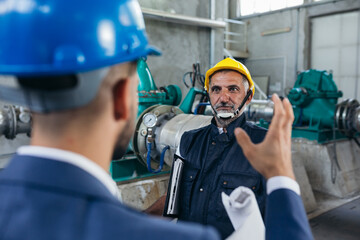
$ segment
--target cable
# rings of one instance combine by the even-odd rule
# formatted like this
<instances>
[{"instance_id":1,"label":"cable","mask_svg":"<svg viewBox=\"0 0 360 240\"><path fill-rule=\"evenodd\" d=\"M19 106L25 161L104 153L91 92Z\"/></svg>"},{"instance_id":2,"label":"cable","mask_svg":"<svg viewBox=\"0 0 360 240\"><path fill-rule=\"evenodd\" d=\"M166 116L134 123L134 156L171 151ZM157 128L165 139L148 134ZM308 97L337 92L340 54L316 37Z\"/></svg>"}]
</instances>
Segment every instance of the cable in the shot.
<instances>
[{"instance_id":1,"label":"cable","mask_svg":"<svg viewBox=\"0 0 360 240\"><path fill-rule=\"evenodd\" d=\"M160 163L158 169L155 170L151 168L151 150L152 144L153 143L149 142L147 144L147 168L150 173L155 173L155 174L160 172L161 171L163 167L165 154L168 149L170 149L170 146L168 145L164 147L161 153L160 159Z\"/></svg>"},{"instance_id":2,"label":"cable","mask_svg":"<svg viewBox=\"0 0 360 240\"><path fill-rule=\"evenodd\" d=\"M187 88L191 87L186 83L186 76L189 75L190 75L190 82L192 83L193 82L192 78L192 74L194 73L191 72L186 72L183 76L183 82Z\"/></svg>"},{"instance_id":3,"label":"cable","mask_svg":"<svg viewBox=\"0 0 360 240\"><path fill-rule=\"evenodd\" d=\"M204 86L205 81L205 77L200 71L200 63L197 62L192 65L192 72L186 72L183 76L183 82L188 89L190 86L195 87L196 81L202 86ZM186 78L189 75L190 84L187 83Z\"/></svg>"},{"instance_id":4,"label":"cable","mask_svg":"<svg viewBox=\"0 0 360 240\"><path fill-rule=\"evenodd\" d=\"M198 62L195 64L193 64L193 74L194 72L193 79L194 79L193 82L193 86L195 86L195 82L198 81L198 83L202 86L204 86L205 80L205 79L204 75L201 74L200 67L200 63Z\"/></svg>"},{"instance_id":5,"label":"cable","mask_svg":"<svg viewBox=\"0 0 360 240\"><path fill-rule=\"evenodd\" d=\"M153 169L151 167L151 149L152 145L151 142L148 142L147 145L147 165L148 171L152 173L153 171Z\"/></svg>"}]
</instances>

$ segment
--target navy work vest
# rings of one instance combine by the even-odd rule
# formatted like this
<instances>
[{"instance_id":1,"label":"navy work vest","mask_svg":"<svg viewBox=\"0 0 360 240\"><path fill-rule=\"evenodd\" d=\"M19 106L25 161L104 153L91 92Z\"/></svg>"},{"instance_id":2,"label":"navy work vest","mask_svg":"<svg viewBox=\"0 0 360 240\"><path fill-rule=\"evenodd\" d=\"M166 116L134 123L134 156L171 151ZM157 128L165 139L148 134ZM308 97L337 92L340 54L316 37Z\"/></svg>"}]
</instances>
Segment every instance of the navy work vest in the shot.
<instances>
[{"instance_id":1,"label":"navy work vest","mask_svg":"<svg viewBox=\"0 0 360 240\"><path fill-rule=\"evenodd\" d=\"M227 133L220 134L216 125L215 119L212 119L212 123L205 127L184 133L181 139L180 148L180 154L185 159L184 172L183 170L180 192L180 207L179 220L198 222L207 225L212 225L220 232L223 238L228 237L234 230L232 225L221 200L221 191L229 195L233 190L239 186L249 187L255 194L262 216L265 212L266 192L266 181L250 164L243 154L242 150L237 143L234 134L235 127L240 127L244 129L254 143L260 143L264 138L267 130L252 124L246 121L245 114L243 114L238 118L227 126Z\"/></svg>"}]
</instances>

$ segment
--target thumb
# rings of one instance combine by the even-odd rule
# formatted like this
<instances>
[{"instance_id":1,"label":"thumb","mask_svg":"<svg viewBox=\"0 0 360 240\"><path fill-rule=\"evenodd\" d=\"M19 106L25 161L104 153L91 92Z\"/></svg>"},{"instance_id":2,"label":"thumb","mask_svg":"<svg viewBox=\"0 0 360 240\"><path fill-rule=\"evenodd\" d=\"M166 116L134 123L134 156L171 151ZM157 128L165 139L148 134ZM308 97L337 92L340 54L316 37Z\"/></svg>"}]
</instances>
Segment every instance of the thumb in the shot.
<instances>
[{"instance_id":1,"label":"thumb","mask_svg":"<svg viewBox=\"0 0 360 240\"><path fill-rule=\"evenodd\" d=\"M251 150L254 146L254 145L251 140L247 133L242 129L240 128L236 128L234 132L235 135L238 143L242 149L245 155L247 154L244 152L251 152Z\"/></svg>"}]
</instances>

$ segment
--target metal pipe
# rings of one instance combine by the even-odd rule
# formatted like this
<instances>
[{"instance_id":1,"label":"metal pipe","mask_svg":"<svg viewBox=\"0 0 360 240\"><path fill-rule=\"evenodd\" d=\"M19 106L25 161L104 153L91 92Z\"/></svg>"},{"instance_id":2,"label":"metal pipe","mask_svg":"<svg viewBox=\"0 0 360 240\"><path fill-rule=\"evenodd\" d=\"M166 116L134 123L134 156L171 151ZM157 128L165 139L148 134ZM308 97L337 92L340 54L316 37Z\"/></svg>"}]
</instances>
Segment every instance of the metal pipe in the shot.
<instances>
[{"instance_id":1,"label":"metal pipe","mask_svg":"<svg viewBox=\"0 0 360 240\"><path fill-rule=\"evenodd\" d=\"M243 36L243 34L241 34L233 32L226 31L223 33L227 35L238 36Z\"/></svg>"},{"instance_id":2,"label":"metal pipe","mask_svg":"<svg viewBox=\"0 0 360 240\"><path fill-rule=\"evenodd\" d=\"M210 54L209 58L210 66L209 65L210 69L215 63L215 43L215 30L213 29L211 29L210 36ZM210 19L214 21L215 19L216 12L215 11L215 4L216 4L215 0L210 0ZM226 24L225 22L225 26L226 28Z\"/></svg>"},{"instance_id":3,"label":"metal pipe","mask_svg":"<svg viewBox=\"0 0 360 240\"><path fill-rule=\"evenodd\" d=\"M7 139L13 139L15 138L17 134L24 133L30 134L31 130L31 119L30 112L27 111L21 107L18 107L10 105L5 105L1 111L0 112L0 136L4 134Z\"/></svg>"},{"instance_id":4,"label":"metal pipe","mask_svg":"<svg viewBox=\"0 0 360 240\"><path fill-rule=\"evenodd\" d=\"M256 89L256 91L257 91L261 94L259 95L265 98L263 99L267 99L268 97L256 83L254 80L253 82Z\"/></svg>"},{"instance_id":5,"label":"metal pipe","mask_svg":"<svg viewBox=\"0 0 360 240\"><path fill-rule=\"evenodd\" d=\"M240 41L232 40L224 40L224 42L228 43L241 44L243 43L238 42Z\"/></svg>"},{"instance_id":6,"label":"metal pipe","mask_svg":"<svg viewBox=\"0 0 360 240\"><path fill-rule=\"evenodd\" d=\"M137 120L135 132L132 143L134 151L139 159L146 165L148 154L147 142L146 140L149 134L151 134L153 138L153 146L151 154L151 158L155 161L151 164L156 167L159 161L156 161L165 147L170 146L169 150L161 157L167 165L171 167L175 152L180 143L181 137L184 132L210 124L212 116L185 114L178 108L173 106L159 105L148 108L144 112L144 114L150 113L157 116L156 125L150 129L145 125L143 117L141 115Z\"/></svg>"},{"instance_id":7,"label":"metal pipe","mask_svg":"<svg viewBox=\"0 0 360 240\"><path fill-rule=\"evenodd\" d=\"M169 157L165 157L164 161L171 167L172 157L180 143L181 138L184 132L203 127L209 125L213 116L198 115L188 114L179 114L174 117L168 121L163 123L161 127L157 129L157 133L155 139L158 153L166 146L170 146L170 153Z\"/></svg>"},{"instance_id":8,"label":"metal pipe","mask_svg":"<svg viewBox=\"0 0 360 240\"><path fill-rule=\"evenodd\" d=\"M226 18L225 17L224 22L238 24L244 25L247 24L243 21L236 20L232 19L228 19Z\"/></svg>"},{"instance_id":9,"label":"metal pipe","mask_svg":"<svg viewBox=\"0 0 360 240\"><path fill-rule=\"evenodd\" d=\"M223 53L224 51L225 56L232 58L233 58L233 57L229 50L225 48L223 48Z\"/></svg>"},{"instance_id":10,"label":"metal pipe","mask_svg":"<svg viewBox=\"0 0 360 240\"><path fill-rule=\"evenodd\" d=\"M220 21L212 19L201 18L197 17L192 17L184 15L169 13L157 10L145 8L141 8L144 18L149 18L167 22L177 23L182 24L196 26L202 27L217 28L225 28L226 24L224 21Z\"/></svg>"},{"instance_id":11,"label":"metal pipe","mask_svg":"<svg viewBox=\"0 0 360 240\"><path fill-rule=\"evenodd\" d=\"M263 119L266 121L270 122L273 116L274 110L274 105L272 101L270 100L252 100L246 107L244 111L244 112L248 121L260 121L258 120Z\"/></svg>"},{"instance_id":12,"label":"metal pipe","mask_svg":"<svg viewBox=\"0 0 360 240\"><path fill-rule=\"evenodd\" d=\"M5 134L8 124L8 122L7 113L3 110L1 110L0 113L0 136L4 134Z\"/></svg>"}]
</instances>

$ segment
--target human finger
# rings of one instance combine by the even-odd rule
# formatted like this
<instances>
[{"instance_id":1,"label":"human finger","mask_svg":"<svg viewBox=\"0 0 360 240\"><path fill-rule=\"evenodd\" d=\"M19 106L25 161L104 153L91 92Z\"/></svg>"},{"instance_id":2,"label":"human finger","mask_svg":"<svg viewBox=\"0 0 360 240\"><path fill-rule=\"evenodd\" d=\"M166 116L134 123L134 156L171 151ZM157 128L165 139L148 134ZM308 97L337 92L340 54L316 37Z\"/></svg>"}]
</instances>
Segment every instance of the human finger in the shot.
<instances>
[{"instance_id":1,"label":"human finger","mask_svg":"<svg viewBox=\"0 0 360 240\"><path fill-rule=\"evenodd\" d=\"M281 128L284 121L285 112L284 109L283 105L280 99L277 94L273 94L272 96L272 100L274 103L274 114L269 127L269 131L276 131ZM275 130L272 130L273 129Z\"/></svg>"},{"instance_id":2,"label":"human finger","mask_svg":"<svg viewBox=\"0 0 360 240\"><path fill-rule=\"evenodd\" d=\"M294 120L294 115L292 106L290 102L286 97L283 101L283 104L285 112L286 125L286 129L289 131L291 131L293 122Z\"/></svg>"}]
</instances>

